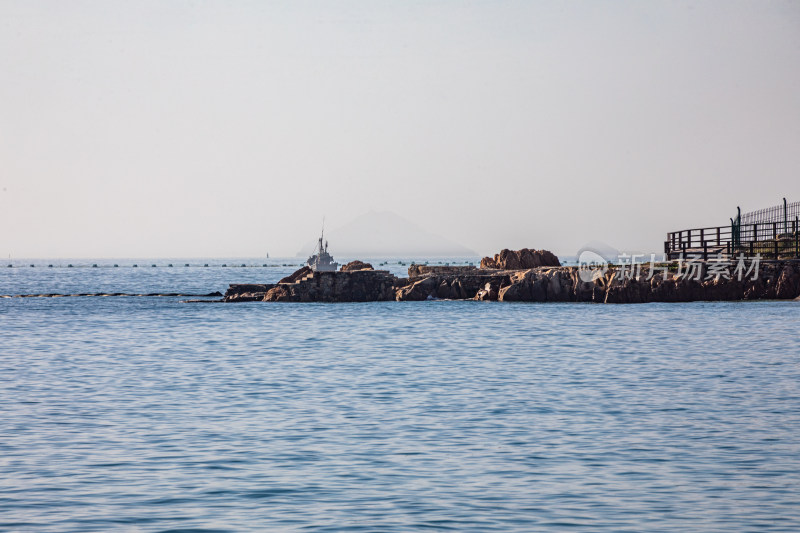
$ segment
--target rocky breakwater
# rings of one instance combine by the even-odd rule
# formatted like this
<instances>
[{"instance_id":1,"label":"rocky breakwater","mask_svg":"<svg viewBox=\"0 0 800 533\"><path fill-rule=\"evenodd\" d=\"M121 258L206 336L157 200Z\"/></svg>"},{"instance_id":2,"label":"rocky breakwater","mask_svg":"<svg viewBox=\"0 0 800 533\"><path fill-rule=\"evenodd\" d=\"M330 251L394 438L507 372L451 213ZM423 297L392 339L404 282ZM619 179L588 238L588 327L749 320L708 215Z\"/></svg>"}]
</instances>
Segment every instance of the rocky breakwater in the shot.
<instances>
[{"instance_id":1,"label":"rocky breakwater","mask_svg":"<svg viewBox=\"0 0 800 533\"><path fill-rule=\"evenodd\" d=\"M471 272L452 271L421 272L419 276L409 278L409 285L398 289L397 300L420 300L436 298L515 302L562 302L629 303L752 300L759 299L795 299L800 297L800 261L760 263L757 276L752 272L746 276L720 276L708 265L699 263L691 273L681 272L676 265L656 265L652 272L648 264L635 269L611 266L605 271L588 275L577 267L543 267L515 270L477 269Z\"/></svg>"},{"instance_id":2,"label":"rocky breakwater","mask_svg":"<svg viewBox=\"0 0 800 533\"><path fill-rule=\"evenodd\" d=\"M276 302L354 302L394 300L398 278L387 271L374 270L371 264L355 261L344 265L339 272L313 272L309 267L304 267L274 284L231 284L224 297L225 302L271 301Z\"/></svg>"},{"instance_id":3,"label":"rocky breakwater","mask_svg":"<svg viewBox=\"0 0 800 533\"><path fill-rule=\"evenodd\" d=\"M696 301L781 300L796 299L800 294L800 261L778 261L759 264L753 272L745 275L717 276L712 264L699 263L699 268L690 273L685 272L681 275L673 269L656 268L652 273L648 267L642 268L642 272L638 279L625 270L617 268L607 273L597 284L604 288L604 303L688 302Z\"/></svg>"},{"instance_id":4,"label":"rocky breakwater","mask_svg":"<svg viewBox=\"0 0 800 533\"><path fill-rule=\"evenodd\" d=\"M398 301L435 299L459 299L498 300L501 291L513 283L512 279L520 273L548 266L559 267L561 263L556 256L549 251L524 248L516 251L505 249L493 257L484 257L481 261L479 269L473 266L441 266L411 265L408 272L409 276L407 284L397 288L396 297Z\"/></svg>"},{"instance_id":5,"label":"rocky breakwater","mask_svg":"<svg viewBox=\"0 0 800 533\"><path fill-rule=\"evenodd\" d=\"M408 278L399 278L386 271L376 271L367 263L355 262L345 265L340 272L313 272L305 267L275 284L231 285L224 298L225 302L260 301L312 302L413 301L435 299L534 302L632 303L772 299L795 299L800 297L800 261L762 262L745 276L737 275L731 264L724 272L716 264L698 262L690 272L678 264L640 265L635 268L613 266L591 273L576 267L559 266L558 258L549 252L524 249L519 251L505 250L491 258L484 258L481 268L416 265L409 266Z\"/></svg>"}]
</instances>

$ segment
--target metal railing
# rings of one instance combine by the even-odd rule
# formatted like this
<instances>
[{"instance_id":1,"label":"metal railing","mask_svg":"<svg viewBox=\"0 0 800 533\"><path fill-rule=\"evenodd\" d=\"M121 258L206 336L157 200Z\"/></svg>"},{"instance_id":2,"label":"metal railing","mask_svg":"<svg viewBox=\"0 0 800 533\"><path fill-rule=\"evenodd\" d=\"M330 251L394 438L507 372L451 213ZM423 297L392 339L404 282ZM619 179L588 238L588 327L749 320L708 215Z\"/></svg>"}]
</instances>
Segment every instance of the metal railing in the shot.
<instances>
[{"instance_id":1,"label":"metal railing","mask_svg":"<svg viewBox=\"0 0 800 533\"><path fill-rule=\"evenodd\" d=\"M664 252L668 260L676 259L682 256L706 259L719 255L731 257L743 253L753 256L759 254L766 259L800 259L800 202L787 203L785 199L782 205L739 215L727 226L721 226L689 229L668 233L664 246Z\"/></svg>"},{"instance_id":2,"label":"metal railing","mask_svg":"<svg viewBox=\"0 0 800 533\"><path fill-rule=\"evenodd\" d=\"M740 222L743 227L755 224L762 224L777 223L782 226L782 233L789 233L791 222L800 216L800 201L789 203L784 197L783 204L742 214L740 217Z\"/></svg>"}]
</instances>

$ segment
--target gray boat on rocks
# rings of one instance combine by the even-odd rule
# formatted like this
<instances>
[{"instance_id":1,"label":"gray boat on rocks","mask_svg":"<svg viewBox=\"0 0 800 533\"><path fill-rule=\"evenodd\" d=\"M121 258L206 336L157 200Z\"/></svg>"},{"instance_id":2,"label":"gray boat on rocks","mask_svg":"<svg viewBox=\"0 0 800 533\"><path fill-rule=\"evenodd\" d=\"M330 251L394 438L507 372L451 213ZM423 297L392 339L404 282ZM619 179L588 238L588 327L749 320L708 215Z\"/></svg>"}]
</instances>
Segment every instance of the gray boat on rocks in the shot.
<instances>
[{"instance_id":1,"label":"gray boat on rocks","mask_svg":"<svg viewBox=\"0 0 800 533\"><path fill-rule=\"evenodd\" d=\"M314 251L315 253L309 257L306 263L311 270L315 272L335 272L339 265L329 253L328 250L328 242L324 240L324 227Z\"/></svg>"}]
</instances>

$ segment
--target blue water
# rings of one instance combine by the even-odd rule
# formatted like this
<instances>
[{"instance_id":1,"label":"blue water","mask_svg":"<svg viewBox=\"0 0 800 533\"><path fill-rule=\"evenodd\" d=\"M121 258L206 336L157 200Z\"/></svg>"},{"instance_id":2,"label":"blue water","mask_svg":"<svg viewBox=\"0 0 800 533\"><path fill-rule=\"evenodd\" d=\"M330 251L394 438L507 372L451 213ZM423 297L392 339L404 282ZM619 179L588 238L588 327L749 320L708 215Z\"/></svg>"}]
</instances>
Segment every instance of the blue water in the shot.
<instances>
[{"instance_id":1,"label":"blue water","mask_svg":"<svg viewBox=\"0 0 800 533\"><path fill-rule=\"evenodd\" d=\"M230 283L273 283L303 267L303 260L295 258L259 259L245 258L225 259L135 259L109 260L64 259L48 260L17 260L0 263L0 296L5 295L58 293L65 294L114 292L119 293L190 293L205 294L216 291L224 292ZM408 266L415 258L402 260L380 258L372 260L373 268L387 270L398 276L407 276ZM466 265L475 262L477 258L456 258L448 260L429 260L430 264ZM423 263L426 259L416 258L416 262Z\"/></svg>"},{"instance_id":2,"label":"blue water","mask_svg":"<svg viewBox=\"0 0 800 533\"><path fill-rule=\"evenodd\" d=\"M200 304L167 297L0 298L0 531L563 531L799 531L800 522L800 303L772 302L621 305L430 302L334 304ZM52 268L0 270L0 293L222 291L228 282L273 281L293 267Z\"/></svg>"}]
</instances>

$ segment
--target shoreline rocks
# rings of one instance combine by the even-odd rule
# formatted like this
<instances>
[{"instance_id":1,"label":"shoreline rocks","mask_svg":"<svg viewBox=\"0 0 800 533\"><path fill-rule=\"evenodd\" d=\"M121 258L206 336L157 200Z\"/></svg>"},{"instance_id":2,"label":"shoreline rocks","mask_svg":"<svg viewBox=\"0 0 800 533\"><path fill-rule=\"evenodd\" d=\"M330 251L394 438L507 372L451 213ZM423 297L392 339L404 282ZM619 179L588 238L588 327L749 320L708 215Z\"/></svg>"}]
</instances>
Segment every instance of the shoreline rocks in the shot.
<instances>
[{"instance_id":1,"label":"shoreline rocks","mask_svg":"<svg viewBox=\"0 0 800 533\"><path fill-rule=\"evenodd\" d=\"M363 262L359 260L354 260L342 266L340 269L341 272L350 272L364 270L375 270L371 264Z\"/></svg>"},{"instance_id":2,"label":"shoreline rocks","mask_svg":"<svg viewBox=\"0 0 800 533\"><path fill-rule=\"evenodd\" d=\"M294 283L312 274L313 270L308 266L304 266L290 275L285 277L278 281L278 283Z\"/></svg>"},{"instance_id":3,"label":"shoreline rocks","mask_svg":"<svg viewBox=\"0 0 800 533\"><path fill-rule=\"evenodd\" d=\"M495 254L494 258L484 257L479 264L481 269L519 270L547 266L559 267L561 264L558 258L552 253L546 250L536 250L524 248L518 251L514 251L507 249L503 249L499 254Z\"/></svg>"},{"instance_id":4,"label":"shoreline rocks","mask_svg":"<svg viewBox=\"0 0 800 533\"><path fill-rule=\"evenodd\" d=\"M613 265L590 281L585 281L580 268L551 265L526 268L489 268L410 265L407 278L399 278L386 271L372 269L371 265L359 261L350 263L338 272L313 272L305 267L275 284L232 284L224 296L224 302L270 301L305 302L418 301L431 299L530 302L640 303L655 302L726 301L765 299L800 299L800 260L774 262L761 262L756 279L709 275L708 265L702 264L692 277L679 277L662 264L652 276L649 265L640 265L636 275L628 269ZM489 261L482 261L482 265L517 265L538 262L559 263L551 252L524 249L516 252L505 250Z\"/></svg>"}]
</instances>

